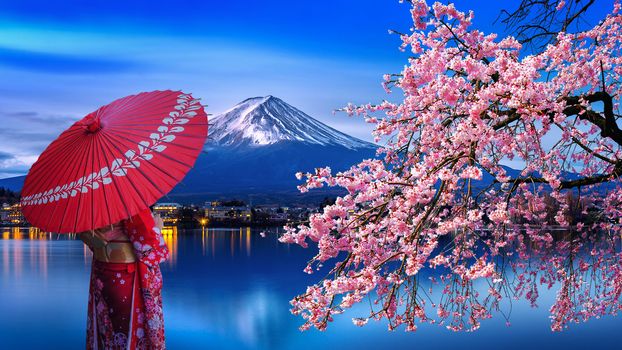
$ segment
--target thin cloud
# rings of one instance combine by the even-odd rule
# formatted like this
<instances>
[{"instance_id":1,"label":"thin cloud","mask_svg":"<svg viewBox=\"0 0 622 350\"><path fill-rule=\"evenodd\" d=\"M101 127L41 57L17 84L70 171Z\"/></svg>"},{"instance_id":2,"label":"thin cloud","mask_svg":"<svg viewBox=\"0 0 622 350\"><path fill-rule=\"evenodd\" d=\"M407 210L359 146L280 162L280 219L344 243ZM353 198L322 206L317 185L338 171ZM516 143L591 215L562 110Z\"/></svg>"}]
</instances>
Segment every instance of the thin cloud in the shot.
<instances>
[{"instance_id":1,"label":"thin cloud","mask_svg":"<svg viewBox=\"0 0 622 350\"><path fill-rule=\"evenodd\" d=\"M3 127L0 130L0 178L11 177L26 174L32 164L46 147L53 140L72 122L73 118L51 115L44 115L31 111L0 111L0 118Z\"/></svg>"},{"instance_id":2,"label":"thin cloud","mask_svg":"<svg viewBox=\"0 0 622 350\"><path fill-rule=\"evenodd\" d=\"M11 154L6 152L0 151L0 162L11 159L12 159L15 157Z\"/></svg>"},{"instance_id":3,"label":"thin cloud","mask_svg":"<svg viewBox=\"0 0 622 350\"><path fill-rule=\"evenodd\" d=\"M24 111L20 112L15 112L1 113L9 117L23 117L27 118L37 116L38 114L37 112L31 111Z\"/></svg>"},{"instance_id":4,"label":"thin cloud","mask_svg":"<svg viewBox=\"0 0 622 350\"><path fill-rule=\"evenodd\" d=\"M89 56L51 53L17 49L4 47L0 47L0 65L23 70L49 73L68 74L102 74L118 72L123 72L136 69L137 65L133 61L90 57Z\"/></svg>"},{"instance_id":5,"label":"thin cloud","mask_svg":"<svg viewBox=\"0 0 622 350\"><path fill-rule=\"evenodd\" d=\"M9 152L0 151L0 178L8 177L12 177L26 174L30 167L30 165Z\"/></svg>"}]
</instances>

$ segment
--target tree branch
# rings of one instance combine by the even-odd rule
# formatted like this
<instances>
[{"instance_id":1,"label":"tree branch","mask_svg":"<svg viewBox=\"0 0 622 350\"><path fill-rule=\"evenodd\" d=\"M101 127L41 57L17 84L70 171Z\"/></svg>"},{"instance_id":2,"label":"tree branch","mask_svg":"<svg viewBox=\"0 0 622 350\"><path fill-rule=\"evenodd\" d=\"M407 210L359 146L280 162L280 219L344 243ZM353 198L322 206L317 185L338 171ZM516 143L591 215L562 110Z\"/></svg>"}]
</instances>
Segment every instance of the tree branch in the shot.
<instances>
[{"instance_id":1,"label":"tree branch","mask_svg":"<svg viewBox=\"0 0 622 350\"><path fill-rule=\"evenodd\" d=\"M603 174L580 178L581 179L561 181L560 185L557 190L568 189L590 185L607 182L614 178L619 178L622 174L622 161L618 161L610 174ZM527 176L529 177L517 178L508 180L507 183L511 183L514 184L514 188L523 183L543 183L548 184L548 181L541 177ZM494 183L499 183L499 181L495 179Z\"/></svg>"},{"instance_id":2,"label":"tree branch","mask_svg":"<svg viewBox=\"0 0 622 350\"><path fill-rule=\"evenodd\" d=\"M609 137L618 144L622 146L622 130L618 127L613 109L613 98L606 92L602 91L580 97L566 97L565 99L569 105L569 106L564 109L564 113L569 116L572 115L577 115L580 119L589 121L600 128L602 137ZM581 97L591 103L596 102L603 102L604 106L603 115L600 114L591 110L587 110L584 106L580 104Z\"/></svg>"}]
</instances>

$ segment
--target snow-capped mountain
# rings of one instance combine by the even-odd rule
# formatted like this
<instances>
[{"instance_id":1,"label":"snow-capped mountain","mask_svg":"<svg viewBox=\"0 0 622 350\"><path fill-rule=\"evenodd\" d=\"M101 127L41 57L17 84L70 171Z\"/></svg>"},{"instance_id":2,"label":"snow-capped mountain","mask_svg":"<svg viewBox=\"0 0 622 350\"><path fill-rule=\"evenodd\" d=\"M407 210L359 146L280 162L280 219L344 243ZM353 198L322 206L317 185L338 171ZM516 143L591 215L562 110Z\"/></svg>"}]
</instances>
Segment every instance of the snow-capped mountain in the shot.
<instances>
[{"instance_id":1,"label":"snow-capped mountain","mask_svg":"<svg viewBox=\"0 0 622 350\"><path fill-rule=\"evenodd\" d=\"M278 98L273 96L255 97L244 100L225 112L214 117L210 123L210 133L208 145L233 146L262 146L291 141L328 146L340 146L350 149L356 149L374 147L370 143L351 137L324 124Z\"/></svg>"},{"instance_id":2,"label":"snow-capped mountain","mask_svg":"<svg viewBox=\"0 0 622 350\"><path fill-rule=\"evenodd\" d=\"M170 193L171 199L182 202L195 201L195 198L237 198L251 200L255 203L266 202L318 201L325 196L331 196L336 193L334 189L312 191L304 196L300 195L296 188L301 182L295 178L296 171L313 172L315 168L329 166L335 171L345 170L364 159L374 157L377 147L372 144L347 135L322 123L276 97L268 96L246 99L225 112L211 119L208 138L204 152L181 184Z\"/></svg>"}]
</instances>

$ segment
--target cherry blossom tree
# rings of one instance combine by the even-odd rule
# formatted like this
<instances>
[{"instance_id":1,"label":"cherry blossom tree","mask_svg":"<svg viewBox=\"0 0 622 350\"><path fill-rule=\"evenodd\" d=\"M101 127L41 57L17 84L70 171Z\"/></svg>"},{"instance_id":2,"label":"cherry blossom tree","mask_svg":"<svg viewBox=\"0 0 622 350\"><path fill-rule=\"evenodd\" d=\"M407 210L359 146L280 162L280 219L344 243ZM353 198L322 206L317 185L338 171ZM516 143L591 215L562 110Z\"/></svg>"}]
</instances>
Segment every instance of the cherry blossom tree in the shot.
<instances>
[{"instance_id":1,"label":"cherry blossom tree","mask_svg":"<svg viewBox=\"0 0 622 350\"><path fill-rule=\"evenodd\" d=\"M591 29L575 33L561 32L540 52L528 54L514 37L501 38L472 28L473 13L460 12L452 5L415 0L410 2L413 25L411 34L401 34L402 48L413 53L401 73L386 75L384 84L389 92L401 91L401 101L346 107L346 111L375 125L374 136L386 143L376 159L366 160L346 171L333 174L329 168L317 168L315 173L297 174L306 181L299 188L302 192L324 186L341 186L349 192L299 226L288 226L280 241L307 247L310 242L319 250L304 271L328 274L291 301L293 313L304 317L303 330L312 327L324 330L333 317L359 303L370 301L369 312L352 319L360 327L370 320L385 320L391 330L401 326L413 332L421 322L438 323L452 330L476 330L482 320L498 314L510 319L503 302L523 297L536 306L540 288L557 288L557 299L550 309L552 330L560 330L572 323L622 311L622 254L620 250L622 197L622 132L619 121L622 68L622 16L617 2L609 15Z\"/></svg>"}]
</instances>

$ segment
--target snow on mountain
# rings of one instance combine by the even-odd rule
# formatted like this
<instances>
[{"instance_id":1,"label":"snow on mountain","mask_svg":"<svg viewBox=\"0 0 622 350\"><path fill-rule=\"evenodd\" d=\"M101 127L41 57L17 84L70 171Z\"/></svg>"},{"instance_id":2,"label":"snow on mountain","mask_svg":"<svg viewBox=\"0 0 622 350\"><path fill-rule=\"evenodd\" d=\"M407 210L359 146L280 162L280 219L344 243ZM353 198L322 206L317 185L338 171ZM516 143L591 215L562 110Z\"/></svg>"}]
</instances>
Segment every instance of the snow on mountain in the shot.
<instances>
[{"instance_id":1,"label":"snow on mountain","mask_svg":"<svg viewBox=\"0 0 622 350\"><path fill-rule=\"evenodd\" d=\"M342 146L349 149L371 148L376 146L372 144L342 133L322 123L276 97L268 96L246 99L225 112L214 117L211 121L208 145L229 146L262 146L275 144L284 141L295 141L304 143L331 146Z\"/></svg>"}]
</instances>

